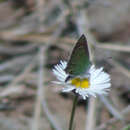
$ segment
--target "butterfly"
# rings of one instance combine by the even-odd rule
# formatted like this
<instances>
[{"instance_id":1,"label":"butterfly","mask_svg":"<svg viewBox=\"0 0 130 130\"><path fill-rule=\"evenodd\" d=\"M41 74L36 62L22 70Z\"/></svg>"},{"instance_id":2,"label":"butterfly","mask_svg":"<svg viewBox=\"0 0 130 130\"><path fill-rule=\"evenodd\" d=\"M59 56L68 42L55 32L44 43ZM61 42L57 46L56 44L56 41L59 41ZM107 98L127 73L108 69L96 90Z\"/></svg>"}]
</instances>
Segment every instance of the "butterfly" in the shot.
<instances>
[{"instance_id":1,"label":"butterfly","mask_svg":"<svg viewBox=\"0 0 130 130\"><path fill-rule=\"evenodd\" d=\"M76 77L84 75L90 67L91 64L89 55L89 51L88 47L87 40L84 34L79 38L79 39L76 44L73 50L69 60L66 69L65 67L65 72L70 75L66 78L65 82L66 82L70 79L74 77Z\"/></svg>"}]
</instances>

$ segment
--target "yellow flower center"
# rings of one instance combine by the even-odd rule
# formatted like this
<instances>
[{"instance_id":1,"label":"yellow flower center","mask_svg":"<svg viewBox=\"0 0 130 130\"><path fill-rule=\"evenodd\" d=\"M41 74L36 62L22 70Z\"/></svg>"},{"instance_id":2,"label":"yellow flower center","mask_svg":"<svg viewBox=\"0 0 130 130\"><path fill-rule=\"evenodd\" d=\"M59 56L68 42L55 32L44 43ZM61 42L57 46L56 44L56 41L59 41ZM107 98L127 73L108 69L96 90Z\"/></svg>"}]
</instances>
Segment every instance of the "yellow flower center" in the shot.
<instances>
[{"instance_id":1,"label":"yellow flower center","mask_svg":"<svg viewBox=\"0 0 130 130\"><path fill-rule=\"evenodd\" d=\"M79 88L89 88L90 87L90 83L88 79L88 78L81 79L79 78L75 78L71 80L71 84L77 87L77 88L81 87Z\"/></svg>"}]
</instances>

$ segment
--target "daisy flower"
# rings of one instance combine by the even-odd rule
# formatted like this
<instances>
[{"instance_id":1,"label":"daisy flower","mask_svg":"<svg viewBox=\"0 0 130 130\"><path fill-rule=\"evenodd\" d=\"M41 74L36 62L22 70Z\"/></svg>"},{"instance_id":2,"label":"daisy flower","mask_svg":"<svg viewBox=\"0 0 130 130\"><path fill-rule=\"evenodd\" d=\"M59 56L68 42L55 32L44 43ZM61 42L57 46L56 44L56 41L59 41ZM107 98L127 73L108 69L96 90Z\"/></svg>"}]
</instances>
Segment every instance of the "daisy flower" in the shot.
<instances>
[{"instance_id":1,"label":"daisy flower","mask_svg":"<svg viewBox=\"0 0 130 130\"><path fill-rule=\"evenodd\" d=\"M62 92L71 92L73 89L78 94L85 100L88 96L92 96L96 97L97 93L98 95L107 94L107 92L111 86L110 80L110 75L105 72L104 72L102 67L98 69L93 65L92 64L88 71L84 76L79 76L72 78L66 82L65 83L66 78L70 75L65 72L65 68L67 67L67 62L65 61L60 61L60 63L54 66L53 71L53 72L56 77L58 81L54 81L52 82L60 85L64 85L63 86Z\"/></svg>"}]
</instances>

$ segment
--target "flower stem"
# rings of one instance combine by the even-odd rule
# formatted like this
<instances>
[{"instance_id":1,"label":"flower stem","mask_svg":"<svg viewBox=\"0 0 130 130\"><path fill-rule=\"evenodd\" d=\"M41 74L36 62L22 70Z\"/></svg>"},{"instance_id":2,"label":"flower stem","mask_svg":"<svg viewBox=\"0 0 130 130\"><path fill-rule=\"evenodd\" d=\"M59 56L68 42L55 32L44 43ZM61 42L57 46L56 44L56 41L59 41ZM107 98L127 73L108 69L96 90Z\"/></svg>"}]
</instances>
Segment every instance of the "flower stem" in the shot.
<instances>
[{"instance_id":1,"label":"flower stem","mask_svg":"<svg viewBox=\"0 0 130 130\"><path fill-rule=\"evenodd\" d=\"M73 102L73 106L71 114L71 116L69 124L69 130L72 130L74 117L77 103L78 99L78 96L76 95Z\"/></svg>"}]
</instances>

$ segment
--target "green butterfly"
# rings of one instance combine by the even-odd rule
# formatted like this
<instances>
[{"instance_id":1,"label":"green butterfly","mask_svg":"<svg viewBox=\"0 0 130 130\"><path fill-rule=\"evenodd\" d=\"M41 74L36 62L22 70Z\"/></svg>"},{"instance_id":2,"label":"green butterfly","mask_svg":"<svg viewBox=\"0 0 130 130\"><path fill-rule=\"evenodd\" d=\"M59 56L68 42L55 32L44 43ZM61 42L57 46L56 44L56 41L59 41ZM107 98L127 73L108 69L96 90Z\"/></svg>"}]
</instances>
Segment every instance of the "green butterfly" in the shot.
<instances>
[{"instance_id":1,"label":"green butterfly","mask_svg":"<svg viewBox=\"0 0 130 130\"><path fill-rule=\"evenodd\" d=\"M70 78L84 75L88 70L91 64L89 56L89 52L87 42L85 35L82 35L77 42L73 50L68 63L66 69L65 67L65 72L68 74L70 75L66 78L65 82L67 82Z\"/></svg>"}]
</instances>

